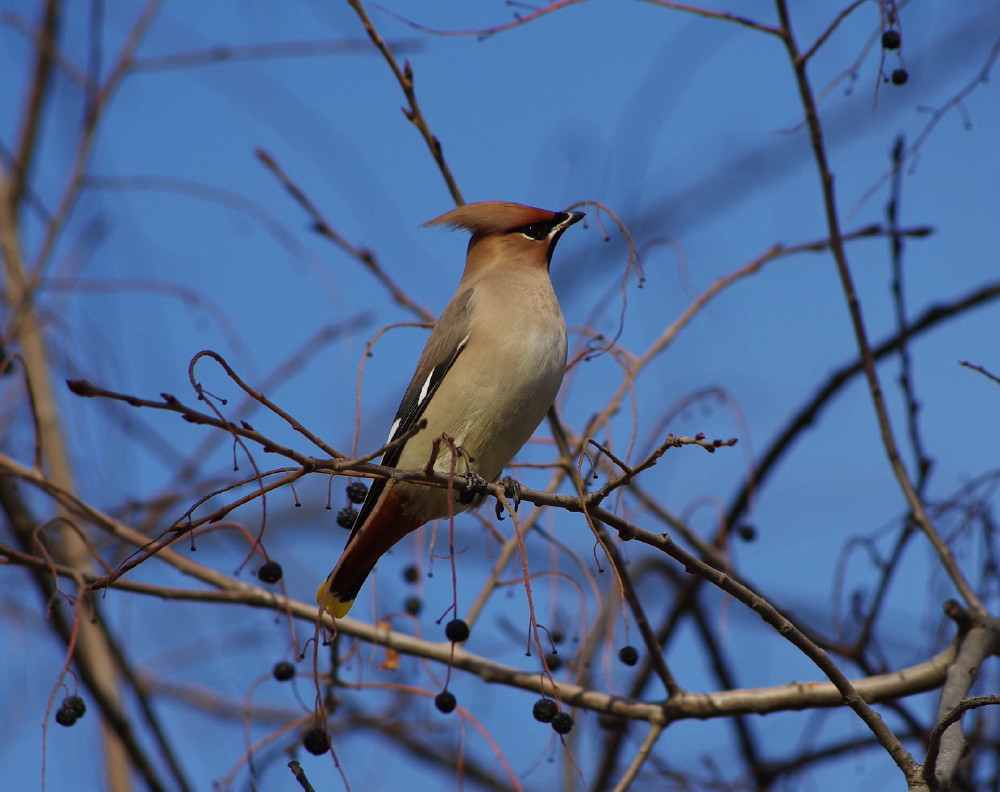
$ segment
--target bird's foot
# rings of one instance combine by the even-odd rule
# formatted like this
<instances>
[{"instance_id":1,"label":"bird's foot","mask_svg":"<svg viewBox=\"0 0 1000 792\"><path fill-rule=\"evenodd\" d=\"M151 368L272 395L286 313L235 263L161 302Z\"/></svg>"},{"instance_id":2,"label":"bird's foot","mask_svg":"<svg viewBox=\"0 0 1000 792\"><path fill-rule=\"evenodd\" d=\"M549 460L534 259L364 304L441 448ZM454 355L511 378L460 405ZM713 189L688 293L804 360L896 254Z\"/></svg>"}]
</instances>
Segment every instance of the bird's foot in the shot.
<instances>
[{"instance_id":1,"label":"bird's foot","mask_svg":"<svg viewBox=\"0 0 1000 792\"><path fill-rule=\"evenodd\" d=\"M502 478L499 483L503 485L505 497L510 500L513 504L514 511L517 512L521 499L522 485L512 477L508 475ZM502 503L498 499L495 508L497 520L503 520L504 508Z\"/></svg>"},{"instance_id":2,"label":"bird's foot","mask_svg":"<svg viewBox=\"0 0 1000 792\"><path fill-rule=\"evenodd\" d=\"M472 471L469 471L464 474L466 482L466 488L456 497L459 503L465 505L469 505L485 494L488 483L485 478Z\"/></svg>"}]
</instances>

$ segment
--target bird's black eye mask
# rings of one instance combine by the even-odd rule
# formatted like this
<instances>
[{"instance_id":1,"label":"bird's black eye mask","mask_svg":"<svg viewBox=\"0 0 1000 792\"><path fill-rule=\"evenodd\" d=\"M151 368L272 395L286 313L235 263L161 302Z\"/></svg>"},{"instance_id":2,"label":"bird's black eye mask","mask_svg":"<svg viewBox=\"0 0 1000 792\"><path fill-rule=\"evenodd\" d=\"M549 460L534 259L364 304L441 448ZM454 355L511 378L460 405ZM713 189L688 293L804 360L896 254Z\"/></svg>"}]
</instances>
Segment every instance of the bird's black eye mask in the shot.
<instances>
[{"instance_id":1,"label":"bird's black eye mask","mask_svg":"<svg viewBox=\"0 0 1000 792\"><path fill-rule=\"evenodd\" d=\"M533 223L512 229L510 233L519 233L526 238L537 241L544 241L550 234L554 225L558 223L558 217L550 221Z\"/></svg>"},{"instance_id":2,"label":"bird's black eye mask","mask_svg":"<svg viewBox=\"0 0 1000 792\"><path fill-rule=\"evenodd\" d=\"M519 233L526 238L537 241L543 241L552 235L554 229L560 228L560 232L584 216L578 213L558 212L551 219L528 224L511 229L508 233ZM571 214L576 217L570 222Z\"/></svg>"}]
</instances>

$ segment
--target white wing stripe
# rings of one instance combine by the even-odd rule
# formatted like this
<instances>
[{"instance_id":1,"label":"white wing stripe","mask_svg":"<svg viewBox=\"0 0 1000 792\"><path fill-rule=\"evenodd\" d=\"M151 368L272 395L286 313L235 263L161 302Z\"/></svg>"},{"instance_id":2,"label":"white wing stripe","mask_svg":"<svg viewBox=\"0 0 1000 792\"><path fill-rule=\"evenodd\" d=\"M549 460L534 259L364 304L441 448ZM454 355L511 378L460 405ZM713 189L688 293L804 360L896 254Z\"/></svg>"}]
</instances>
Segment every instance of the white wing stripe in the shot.
<instances>
[{"instance_id":1,"label":"white wing stripe","mask_svg":"<svg viewBox=\"0 0 1000 792\"><path fill-rule=\"evenodd\" d=\"M431 387L432 382L435 377L436 369L430 372L423 385L418 396L417 403L418 407L422 405L427 397Z\"/></svg>"}]
</instances>

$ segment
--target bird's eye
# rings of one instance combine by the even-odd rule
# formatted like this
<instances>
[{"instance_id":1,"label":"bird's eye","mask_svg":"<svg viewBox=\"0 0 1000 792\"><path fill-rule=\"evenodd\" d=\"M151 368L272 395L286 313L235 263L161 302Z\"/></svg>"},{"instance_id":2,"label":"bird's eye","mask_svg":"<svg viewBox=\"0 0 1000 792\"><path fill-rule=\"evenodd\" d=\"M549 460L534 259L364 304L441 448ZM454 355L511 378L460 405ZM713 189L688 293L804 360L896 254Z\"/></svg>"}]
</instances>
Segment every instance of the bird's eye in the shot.
<instances>
[{"instance_id":1,"label":"bird's eye","mask_svg":"<svg viewBox=\"0 0 1000 792\"><path fill-rule=\"evenodd\" d=\"M546 223L534 223L515 229L526 238L538 241L544 240L549 234L551 230L551 225Z\"/></svg>"}]
</instances>

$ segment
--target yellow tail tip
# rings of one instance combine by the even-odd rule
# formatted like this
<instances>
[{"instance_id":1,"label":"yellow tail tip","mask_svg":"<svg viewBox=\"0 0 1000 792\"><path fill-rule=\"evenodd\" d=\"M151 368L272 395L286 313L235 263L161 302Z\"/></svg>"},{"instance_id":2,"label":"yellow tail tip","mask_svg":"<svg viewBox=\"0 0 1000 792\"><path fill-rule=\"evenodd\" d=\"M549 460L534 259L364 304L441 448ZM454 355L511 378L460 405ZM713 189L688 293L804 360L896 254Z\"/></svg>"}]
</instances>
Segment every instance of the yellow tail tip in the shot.
<instances>
[{"instance_id":1,"label":"yellow tail tip","mask_svg":"<svg viewBox=\"0 0 1000 792\"><path fill-rule=\"evenodd\" d=\"M335 593L330 591L329 584L329 580L324 580L317 591L316 602L335 619L344 617L349 611L355 599L346 600L342 599Z\"/></svg>"}]
</instances>

